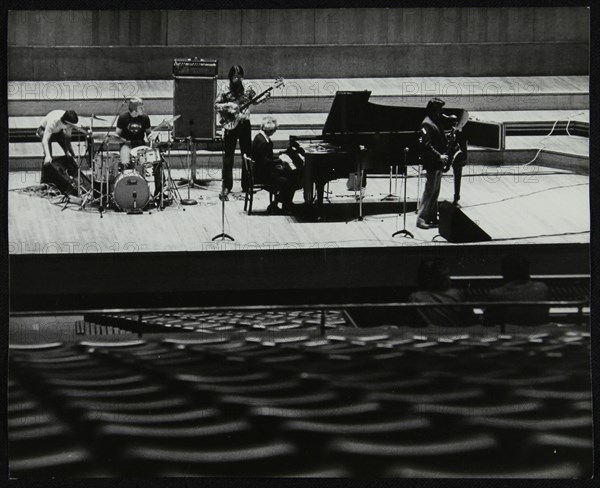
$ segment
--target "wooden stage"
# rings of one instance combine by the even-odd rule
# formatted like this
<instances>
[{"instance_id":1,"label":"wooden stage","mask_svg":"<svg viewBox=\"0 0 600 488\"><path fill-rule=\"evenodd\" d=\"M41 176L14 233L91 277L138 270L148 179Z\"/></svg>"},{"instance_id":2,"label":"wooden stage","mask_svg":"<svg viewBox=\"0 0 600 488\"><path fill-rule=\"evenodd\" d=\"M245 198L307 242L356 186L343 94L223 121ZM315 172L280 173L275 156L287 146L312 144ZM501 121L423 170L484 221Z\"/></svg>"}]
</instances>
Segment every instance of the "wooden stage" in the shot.
<instances>
[{"instance_id":1,"label":"wooden stage","mask_svg":"<svg viewBox=\"0 0 600 488\"><path fill-rule=\"evenodd\" d=\"M302 191L296 193L295 201L299 207L297 216L267 215L268 194L260 192L255 196L253 216L244 212L244 193L235 193L225 205L225 232L234 237L235 242L210 240L221 231L220 180L206 181L203 189L190 189L190 196L199 204L180 208L173 204L162 211L157 209L135 216L109 209L101 219L96 205L81 209L76 198L64 210L59 197L51 198L21 190L38 184L39 173L29 172L9 173L9 248L11 254L25 254L117 252L170 252L216 250L234 250L347 247L421 246L430 244L438 232L416 228L415 206L418 193L417 167L410 167L407 188L408 208L406 227L415 238L391 237L403 225L401 196L402 180L392 181L392 199L382 201L389 193L389 177L375 176L369 178L363 201L364 221L358 221L359 209L354 192L346 189L344 180L332 181L328 200L324 204L320 221L302 213ZM494 239L485 245L504 243L589 243L589 177L537 166L494 167L468 165L463 175L461 210ZM453 200L453 177L450 171L444 178L440 200ZM187 198L187 186L178 191ZM184 176L183 171L175 171L174 177ZM438 236L436 246L446 241Z\"/></svg>"}]
</instances>

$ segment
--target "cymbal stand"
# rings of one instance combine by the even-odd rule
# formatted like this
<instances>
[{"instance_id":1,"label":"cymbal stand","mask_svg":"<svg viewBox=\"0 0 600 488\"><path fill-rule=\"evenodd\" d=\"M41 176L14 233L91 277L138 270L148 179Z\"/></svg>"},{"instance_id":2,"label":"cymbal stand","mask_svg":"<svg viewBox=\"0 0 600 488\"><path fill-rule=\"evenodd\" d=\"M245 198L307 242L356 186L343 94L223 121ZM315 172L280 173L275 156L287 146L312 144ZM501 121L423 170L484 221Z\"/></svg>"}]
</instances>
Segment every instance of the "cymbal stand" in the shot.
<instances>
[{"instance_id":1,"label":"cymbal stand","mask_svg":"<svg viewBox=\"0 0 600 488\"><path fill-rule=\"evenodd\" d=\"M414 238L414 236L411 232L406 229L406 213L407 183L407 157L409 150L408 146L404 150L404 156L403 177L404 181L403 204L403 229L395 232L392 234L392 238L398 235L406 236L404 237Z\"/></svg>"},{"instance_id":2,"label":"cymbal stand","mask_svg":"<svg viewBox=\"0 0 600 488\"><path fill-rule=\"evenodd\" d=\"M165 191L171 195L173 200L176 204L179 209L186 210L182 206L182 199L177 186L174 181L172 177L170 161L170 154L171 146L169 141L168 150L168 154L166 159L161 152L160 154L161 160L161 164L163 164L166 169L166 189L161 191L159 209L162 210L164 209L163 196ZM163 176L163 170L161 170L161 179Z\"/></svg>"},{"instance_id":3,"label":"cymbal stand","mask_svg":"<svg viewBox=\"0 0 600 488\"><path fill-rule=\"evenodd\" d=\"M91 172L90 179L90 188L83 193L79 192L82 199L80 206L80 210L84 208L90 195L93 195L93 153L94 149L93 144L93 130L94 114L92 114L90 118L90 126L88 129L86 137L86 155L88 159L88 164ZM81 170L81 165L80 163L78 177L80 180ZM78 184L80 185L80 181Z\"/></svg>"},{"instance_id":4,"label":"cymbal stand","mask_svg":"<svg viewBox=\"0 0 600 488\"><path fill-rule=\"evenodd\" d=\"M186 138L187 140L187 157L188 175L189 177L187 183L188 190L187 195L187 199L182 199L181 202L182 205L195 205L198 203L196 199L191 199L190 194L190 188L194 185L193 181L191 165L192 151L194 151L194 158L195 156L195 146L193 143L191 136Z\"/></svg>"},{"instance_id":5,"label":"cymbal stand","mask_svg":"<svg viewBox=\"0 0 600 488\"><path fill-rule=\"evenodd\" d=\"M83 209L87 203L92 204L98 202L99 204L99 209L100 217L103 218L104 206L104 199L105 197L108 204L109 178L109 174L104 172L104 161L105 157L102 153L102 145L97 152L100 154L100 172L96 171L96 165L99 163L94 159L92 159L92 167L91 188L81 204ZM99 180L100 182L100 189L96 190L94 187L94 174L99 174L101 175ZM107 160L109 155L108 147L106 153ZM99 193L98 197L94 198L94 193ZM90 194L92 199L88 201ZM104 181L106 178L106 188ZM105 196L105 189L107 193Z\"/></svg>"},{"instance_id":6,"label":"cymbal stand","mask_svg":"<svg viewBox=\"0 0 600 488\"><path fill-rule=\"evenodd\" d=\"M81 198L81 186L80 188L81 180L81 163L82 159L81 150L81 134L78 130L78 134L77 169L77 183L76 188L77 194L77 198ZM71 202L71 197L68 193L64 193L63 197L60 203L65 203L61 210L64 211Z\"/></svg>"},{"instance_id":7,"label":"cymbal stand","mask_svg":"<svg viewBox=\"0 0 600 488\"><path fill-rule=\"evenodd\" d=\"M106 194L105 196L104 177L104 158L102 155L103 148L106 147L106 158L108 161L109 155L108 139L111 131L114 127L120 113L122 106L127 103L127 99L124 99L120 104L114 117L105 135L98 151L101 155L100 160L100 196L89 203L93 203L99 200L99 209L100 217L103 218L103 213L105 209L104 204L104 198L106 198L106 202L108 205L109 179L108 171L106 174ZM95 162L92 171L92 190L91 188L92 196L94 193L94 181L93 176L95 172ZM93 113L92 115L92 125L93 123Z\"/></svg>"}]
</instances>

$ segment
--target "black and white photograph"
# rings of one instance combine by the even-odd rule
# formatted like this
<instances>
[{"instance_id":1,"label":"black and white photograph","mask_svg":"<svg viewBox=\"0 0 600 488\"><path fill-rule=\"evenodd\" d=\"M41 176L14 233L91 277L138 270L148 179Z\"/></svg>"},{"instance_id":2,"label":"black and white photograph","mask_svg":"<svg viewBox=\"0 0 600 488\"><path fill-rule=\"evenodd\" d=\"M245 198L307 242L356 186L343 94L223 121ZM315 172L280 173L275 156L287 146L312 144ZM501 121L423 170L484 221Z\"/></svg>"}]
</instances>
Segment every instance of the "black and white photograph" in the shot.
<instances>
[{"instance_id":1,"label":"black and white photograph","mask_svg":"<svg viewBox=\"0 0 600 488\"><path fill-rule=\"evenodd\" d=\"M589 480L595 474L591 363L590 74L590 7L573 3L506 7L486 1L477 6L342 6L280 6L209 4L121 6L88 3L66 10L40 1L38 11L12 4L7 11L7 238L8 246L7 455L9 480L234 478L467 479Z\"/></svg>"}]
</instances>

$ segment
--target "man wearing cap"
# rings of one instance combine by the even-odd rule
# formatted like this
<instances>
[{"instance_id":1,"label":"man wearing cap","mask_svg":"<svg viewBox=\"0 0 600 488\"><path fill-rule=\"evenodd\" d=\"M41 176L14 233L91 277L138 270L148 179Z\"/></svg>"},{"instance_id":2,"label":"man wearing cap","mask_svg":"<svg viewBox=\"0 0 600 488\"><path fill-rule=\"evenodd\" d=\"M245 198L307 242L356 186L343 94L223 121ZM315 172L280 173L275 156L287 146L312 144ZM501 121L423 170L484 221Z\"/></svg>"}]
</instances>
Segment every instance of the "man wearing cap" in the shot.
<instances>
[{"instance_id":1,"label":"man wearing cap","mask_svg":"<svg viewBox=\"0 0 600 488\"><path fill-rule=\"evenodd\" d=\"M72 130L78 121L78 116L76 112L72 110L53 110L44 117L36 132L37 136L41 140L44 153L44 165L49 165L52 161L52 142L57 142L63 150L66 156L74 158L75 156L71 143Z\"/></svg>"},{"instance_id":2,"label":"man wearing cap","mask_svg":"<svg viewBox=\"0 0 600 488\"><path fill-rule=\"evenodd\" d=\"M437 206L441 183L443 169L448 160L446 152L448 148L448 142L442 126L443 116L441 111L446 102L438 98L434 98L428 101L426 109L427 114L421 125L419 132L419 141L421 152L421 159L422 165L426 172L426 181L423 195L417 218L417 228L428 229L438 225Z\"/></svg>"}]
</instances>

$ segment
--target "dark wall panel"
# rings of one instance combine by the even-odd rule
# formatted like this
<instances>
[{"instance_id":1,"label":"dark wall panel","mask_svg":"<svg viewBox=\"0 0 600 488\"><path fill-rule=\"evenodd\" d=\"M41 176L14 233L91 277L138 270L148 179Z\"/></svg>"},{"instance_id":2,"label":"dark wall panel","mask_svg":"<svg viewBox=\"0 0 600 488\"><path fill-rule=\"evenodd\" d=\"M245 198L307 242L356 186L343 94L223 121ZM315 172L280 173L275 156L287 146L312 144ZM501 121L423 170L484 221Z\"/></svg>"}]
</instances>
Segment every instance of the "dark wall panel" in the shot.
<instances>
[{"instance_id":1,"label":"dark wall panel","mask_svg":"<svg viewBox=\"0 0 600 488\"><path fill-rule=\"evenodd\" d=\"M241 44L241 19L242 15L240 10L182 10L182 11L168 11L168 45L174 46L187 45L234 45Z\"/></svg>"},{"instance_id":2,"label":"dark wall panel","mask_svg":"<svg viewBox=\"0 0 600 488\"><path fill-rule=\"evenodd\" d=\"M320 44L376 44L388 42L388 31L387 26L390 9L324 9L315 11L314 23L315 35L315 43Z\"/></svg>"},{"instance_id":3,"label":"dark wall panel","mask_svg":"<svg viewBox=\"0 0 600 488\"><path fill-rule=\"evenodd\" d=\"M142 45L166 45L167 38L166 31L168 20L168 12L156 11L122 10L103 10L90 12L93 19L91 26L93 33L93 45L137 46Z\"/></svg>"},{"instance_id":4,"label":"dark wall panel","mask_svg":"<svg viewBox=\"0 0 600 488\"><path fill-rule=\"evenodd\" d=\"M109 45L135 46L148 45L252 45L414 43L569 41L589 41L589 10L584 7L538 7L514 8L435 8L351 9L192 10L170 11L149 10L11 11L8 17L8 45L31 46L69 45L74 46Z\"/></svg>"},{"instance_id":5,"label":"dark wall panel","mask_svg":"<svg viewBox=\"0 0 600 488\"><path fill-rule=\"evenodd\" d=\"M535 14L533 20L534 40L539 41L547 41L559 39L567 41L589 41L590 37L590 31L589 18L590 12L589 8L581 7L571 7L567 8L553 9L551 15L540 8L535 9Z\"/></svg>"},{"instance_id":6,"label":"dark wall panel","mask_svg":"<svg viewBox=\"0 0 600 488\"><path fill-rule=\"evenodd\" d=\"M241 34L242 44L246 46L267 44L272 45L309 44L314 44L314 9L266 10L249 9L242 11L241 24Z\"/></svg>"},{"instance_id":7,"label":"dark wall panel","mask_svg":"<svg viewBox=\"0 0 600 488\"><path fill-rule=\"evenodd\" d=\"M531 43L519 45L511 44L428 45L320 46L239 47L235 49L222 46L186 47L132 47L44 48L26 47L10 48L8 54L9 80L165 79L170 78L173 58L195 56L219 59L219 77L225 78L230 65L243 62L248 78L273 78L278 75L288 78L381 77L400 76L493 76L582 75L588 74L588 43Z\"/></svg>"},{"instance_id":8,"label":"dark wall panel","mask_svg":"<svg viewBox=\"0 0 600 488\"><path fill-rule=\"evenodd\" d=\"M43 46L66 45L93 45L92 31L94 24L93 16L91 11L57 11L45 10L43 11L10 11L8 15L8 45L38 45Z\"/></svg>"}]
</instances>

